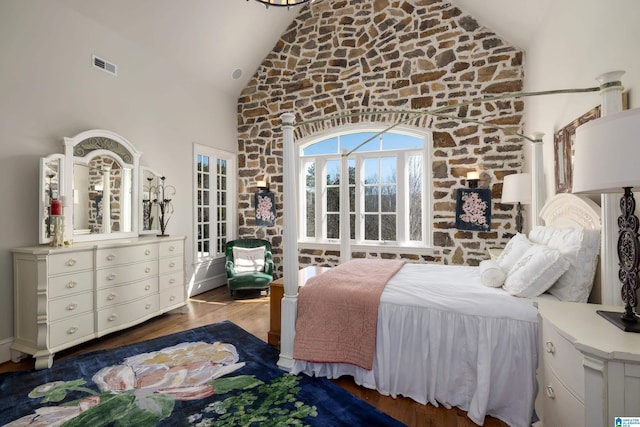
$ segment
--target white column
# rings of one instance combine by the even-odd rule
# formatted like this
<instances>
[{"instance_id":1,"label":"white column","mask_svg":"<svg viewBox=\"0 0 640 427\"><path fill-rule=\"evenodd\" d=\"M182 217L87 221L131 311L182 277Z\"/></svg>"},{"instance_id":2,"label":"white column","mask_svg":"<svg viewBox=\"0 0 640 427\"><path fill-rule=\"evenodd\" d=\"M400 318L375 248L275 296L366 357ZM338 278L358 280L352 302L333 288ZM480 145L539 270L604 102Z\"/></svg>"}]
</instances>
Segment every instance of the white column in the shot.
<instances>
[{"instance_id":1,"label":"white column","mask_svg":"<svg viewBox=\"0 0 640 427\"><path fill-rule=\"evenodd\" d=\"M349 153L347 149L343 149L341 159L340 197L340 257L341 263L345 263L351 258L350 237L350 221L349 184L348 158L345 154Z\"/></svg>"},{"instance_id":2,"label":"white column","mask_svg":"<svg viewBox=\"0 0 640 427\"><path fill-rule=\"evenodd\" d=\"M543 164L543 139L544 133L540 132L533 132L532 137L536 141L532 143L532 199L531 203L532 208L531 213L531 228L539 225L543 225L540 216L540 212L546 200L546 194Z\"/></svg>"},{"instance_id":3,"label":"white column","mask_svg":"<svg viewBox=\"0 0 640 427\"><path fill-rule=\"evenodd\" d=\"M110 167L105 166L102 170L103 180L102 203L102 233L111 233L111 213L110 209L111 207L110 202L111 198L110 179Z\"/></svg>"},{"instance_id":4,"label":"white column","mask_svg":"<svg viewBox=\"0 0 640 427\"><path fill-rule=\"evenodd\" d=\"M620 214L620 200L621 194L602 194L601 199L602 228L601 237L601 278L602 304L623 306L620 289L621 283L618 277L619 268L617 251L618 229L619 231L617 220ZM623 88L620 80L625 71L614 71L596 77L601 86L602 106L602 117L622 111L622 94Z\"/></svg>"},{"instance_id":5,"label":"white column","mask_svg":"<svg viewBox=\"0 0 640 427\"><path fill-rule=\"evenodd\" d=\"M283 264L284 296L281 303L281 329L280 356L277 364L281 369L290 371L293 365L293 349L295 333L295 326L297 315L298 289L298 257L297 234L298 230L297 219L297 209L298 211L296 180L294 129L295 116L289 112L281 115L283 135L283 242Z\"/></svg>"}]
</instances>

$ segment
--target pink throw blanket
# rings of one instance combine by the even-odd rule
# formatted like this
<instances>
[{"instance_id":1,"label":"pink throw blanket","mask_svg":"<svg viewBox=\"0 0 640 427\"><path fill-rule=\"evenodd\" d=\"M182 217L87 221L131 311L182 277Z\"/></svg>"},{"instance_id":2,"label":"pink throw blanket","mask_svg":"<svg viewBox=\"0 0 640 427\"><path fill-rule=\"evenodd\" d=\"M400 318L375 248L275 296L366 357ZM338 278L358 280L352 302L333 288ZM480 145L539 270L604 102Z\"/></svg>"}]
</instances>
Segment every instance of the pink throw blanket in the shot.
<instances>
[{"instance_id":1,"label":"pink throw blanket","mask_svg":"<svg viewBox=\"0 0 640 427\"><path fill-rule=\"evenodd\" d=\"M294 344L294 359L323 363L346 363L356 365L368 370L372 369L375 347L378 309L381 294L387 282L404 265L405 261L373 259L355 259L347 262L322 274L309 279L299 292L298 311Z\"/></svg>"}]
</instances>

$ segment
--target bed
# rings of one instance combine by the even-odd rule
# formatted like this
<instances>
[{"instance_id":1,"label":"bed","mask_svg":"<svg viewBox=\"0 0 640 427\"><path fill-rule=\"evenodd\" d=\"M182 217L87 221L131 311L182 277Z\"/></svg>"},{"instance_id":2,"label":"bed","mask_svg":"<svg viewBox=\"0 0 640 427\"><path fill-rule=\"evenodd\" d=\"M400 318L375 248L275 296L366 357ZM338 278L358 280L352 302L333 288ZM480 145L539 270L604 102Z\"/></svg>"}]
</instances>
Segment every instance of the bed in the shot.
<instances>
[{"instance_id":1,"label":"bed","mask_svg":"<svg viewBox=\"0 0 640 427\"><path fill-rule=\"evenodd\" d=\"M536 378L538 338L535 301L540 298L547 298L585 302L590 293L598 294L597 265L599 244L600 208L590 200L569 194L560 194L551 199L540 212L546 226L535 227L528 236L518 235L511 239L498 259L485 261L478 267L407 263L392 275L381 293L376 316L375 343L370 366L341 362L324 354L318 357L295 358L300 341L305 335L305 290L316 285L309 283L300 291L292 372L330 378L350 375L361 385L391 396L403 395L419 402L462 408L475 423L482 425L486 414L498 418L512 426L527 426L531 423L537 389ZM501 282L497 274L507 266L510 271ZM323 320L326 329L330 330L330 317ZM323 343L324 348L331 348L332 343ZM570 286L560 285L563 278ZM543 283L552 281L552 288ZM574 285L581 281L580 290Z\"/></svg>"}]
</instances>

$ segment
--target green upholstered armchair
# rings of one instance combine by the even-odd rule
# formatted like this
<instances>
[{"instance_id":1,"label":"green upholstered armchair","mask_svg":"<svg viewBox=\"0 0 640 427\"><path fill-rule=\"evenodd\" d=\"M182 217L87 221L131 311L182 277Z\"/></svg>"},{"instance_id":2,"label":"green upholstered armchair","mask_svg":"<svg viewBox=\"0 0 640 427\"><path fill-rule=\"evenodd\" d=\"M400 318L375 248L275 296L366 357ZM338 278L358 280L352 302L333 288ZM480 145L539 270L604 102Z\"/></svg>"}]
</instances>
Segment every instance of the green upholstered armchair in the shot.
<instances>
[{"instance_id":1,"label":"green upholstered armchair","mask_svg":"<svg viewBox=\"0 0 640 427\"><path fill-rule=\"evenodd\" d=\"M259 239L240 239L227 242L225 248L226 261L225 266L228 280L227 281L228 287L232 297L235 290L252 289L269 289L269 285L273 280L273 275L274 265L272 255L270 241Z\"/></svg>"}]
</instances>

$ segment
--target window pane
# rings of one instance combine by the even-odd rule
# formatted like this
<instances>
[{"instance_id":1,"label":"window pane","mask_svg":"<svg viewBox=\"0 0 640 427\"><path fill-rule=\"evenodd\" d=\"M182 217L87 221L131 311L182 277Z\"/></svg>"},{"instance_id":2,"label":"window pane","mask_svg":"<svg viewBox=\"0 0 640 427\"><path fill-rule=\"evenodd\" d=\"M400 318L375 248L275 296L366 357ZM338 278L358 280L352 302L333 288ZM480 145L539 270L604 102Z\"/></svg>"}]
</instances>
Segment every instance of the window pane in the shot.
<instances>
[{"instance_id":1,"label":"window pane","mask_svg":"<svg viewBox=\"0 0 640 427\"><path fill-rule=\"evenodd\" d=\"M339 161L334 160L326 162L326 185L340 185L340 165Z\"/></svg>"},{"instance_id":2,"label":"window pane","mask_svg":"<svg viewBox=\"0 0 640 427\"><path fill-rule=\"evenodd\" d=\"M334 138L327 139L308 146L303 149L303 155L330 154L338 154L338 137L332 137Z\"/></svg>"},{"instance_id":3,"label":"window pane","mask_svg":"<svg viewBox=\"0 0 640 427\"><path fill-rule=\"evenodd\" d=\"M375 186L365 186L364 191L365 189L365 212L379 212L379 187Z\"/></svg>"},{"instance_id":4,"label":"window pane","mask_svg":"<svg viewBox=\"0 0 640 427\"><path fill-rule=\"evenodd\" d=\"M202 235L202 239L209 239L211 236L209 230L209 224L205 224L207 223L203 224Z\"/></svg>"},{"instance_id":5,"label":"window pane","mask_svg":"<svg viewBox=\"0 0 640 427\"><path fill-rule=\"evenodd\" d=\"M396 212L396 186L381 186L381 212Z\"/></svg>"},{"instance_id":6,"label":"window pane","mask_svg":"<svg viewBox=\"0 0 640 427\"><path fill-rule=\"evenodd\" d=\"M219 210L218 220L221 221L225 221L226 223L227 217L227 208L225 207L220 207Z\"/></svg>"},{"instance_id":7,"label":"window pane","mask_svg":"<svg viewBox=\"0 0 640 427\"><path fill-rule=\"evenodd\" d=\"M202 171L202 160L203 156L201 155L197 155L197 165L196 167L197 171Z\"/></svg>"},{"instance_id":8,"label":"window pane","mask_svg":"<svg viewBox=\"0 0 640 427\"><path fill-rule=\"evenodd\" d=\"M397 239L396 234L396 215L384 214L386 215L381 215L381 236L382 240L390 241L394 241Z\"/></svg>"},{"instance_id":9,"label":"window pane","mask_svg":"<svg viewBox=\"0 0 640 427\"><path fill-rule=\"evenodd\" d=\"M355 186L350 186L349 189L349 206L350 204L349 211L351 212L355 212Z\"/></svg>"},{"instance_id":10,"label":"window pane","mask_svg":"<svg viewBox=\"0 0 640 427\"><path fill-rule=\"evenodd\" d=\"M203 222L209 222L209 209L210 208L206 207L202 209L202 214ZM207 236L208 238L208 235Z\"/></svg>"},{"instance_id":11,"label":"window pane","mask_svg":"<svg viewBox=\"0 0 640 427\"><path fill-rule=\"evenodd\" d=\"M422 240L422 188L423 184L422 163L422 156L409 156L408 161L409 193L409 228L410 240Z\"/></svg>"},{"instance_id":12,"label":"window pane","mask_svg":"<svg viewBox=\"0 0 640 427\"><path fill-rule=\"evenodd\" d=\"M379 159L375 158L364 159L366 160L363 162L364 174L364 180L365 184L375 184L379 183Z\"/></svg>"},{"instance_id":13,"label":"window pane","mask_svg":"<svg viewBox=\"0 0 640 427\"><path fill-rule=\"evenodd\" d=\"M209 191L206 191L202 192L202 199L201 204L208 205L209 205L210 202L209 199L210 192Z\"/></svg>"},{"instance_id":14,"label":"window pane","mask_svg":"<svg viewBox=\"0 0 640 427\"><path fill-rule=\"evenodd\" d=\"M350 186L351 185L355 185L356 168L354 159L350 159L352 160L348 160L349 181Z\"/></svg>"},{"instance_id":15,"label":"window pane","mask_svg":"<svg viewBox=\"0 0 640 427\"><path fill-rule=\"evenodd\" d=\"M389 150L410 149L423 148L424 144L424 138L420 137L415 137L401 134L393 133L386 133L382 135L382 150Z\"/></svg>"},{"instance_id":16,"label":"window pane","mask_svg":"<svg viewBox=\"0 0 640 427\"><path fill-rule=\"evenodd\" d=\"M345 148L350 151L356 147L369 139L373 137L373 139L362 146L355 152L378 151L380 147L379 137L374 137L377 132L364 132L362 133L358 133L342 135L340 138L340 148L343 149Z\"/></svg>"},{"instance_id":17,"label":"window pane","mask_svg":"<svg viewBox=\"0 0 640 427\"><path fill-rule=\"evenodd\" d=\"M332 239L339 239L339 214L327 214L327 238Z\"/></svg>"},{"instance_id":18,"label":"window pane","mask_svg":"<svg viewBox=\"0 0 640 427\"><path fill-rule=\"evenodd\" d=\"M396 183L396 169L397 171L396 162L396 157L389 157L385 158L380 158L380 183Z\"/></svg>"},{"instance_id":19,"label":"window pane","mask_svg":"<svg viewBox=\"0 0 640 427\"><path fill-rule=\"evenodd\" d=\"M315 237L315 190L308 190L306 196L306 237Z\"/></svg>"},{"instance_id":20,"label":"window pane","mask_svg":"<svg viewBox=\"0 0 640 427\"><path fill-rule=\"evenodd\" d=\"M373 215L365 215L365 240L379 240L378 219L378 215L377 214Z\"/></svg>"},{"instance_id":21,"label":"window pane","mask_svg":"<svg viewBox=\"0 0 640 427\"><path fill-rule=\"evenodd\" d=\"M340 191L339 187L328 187L327 190L327 212L339 212L340 208Z\"/></svg>"},{"instance_id":22,"label":"window pane","mask_svg":"<svg viewBox=\"0 0 640 427\"><path fill-rule=\"evenodd\" d=\"M356 218L355 214L351 214L350 217L350 239L355 239L355 218Z\"/></svg>"}]
</instances>

